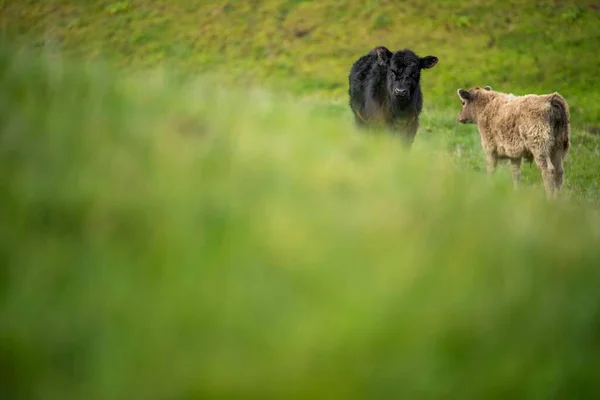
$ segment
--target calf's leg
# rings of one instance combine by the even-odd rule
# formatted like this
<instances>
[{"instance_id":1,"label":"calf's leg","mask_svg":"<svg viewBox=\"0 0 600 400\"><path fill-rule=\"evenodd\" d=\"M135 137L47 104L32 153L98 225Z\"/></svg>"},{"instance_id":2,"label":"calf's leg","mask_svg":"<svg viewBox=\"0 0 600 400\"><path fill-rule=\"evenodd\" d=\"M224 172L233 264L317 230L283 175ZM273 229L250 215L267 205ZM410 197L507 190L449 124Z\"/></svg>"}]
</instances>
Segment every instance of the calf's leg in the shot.
<instances>
[{"instance_id":1,"label":"calf's leg","mask_svg":"<svg viewBox=\"0 0 600 400\"><path fill-rule=\"evenodd\" d=\"M520 158L514 158L510 159L510 168L513 181L514 188L517 189L519 185L520 181L521 169L521 165L522 159Z\"/></svg>"},{"instance_id":2,"label":"calf's leg","mask_svg":"<svg viewBox=\"0 0 600 400\"><path fill-rule=\"evenodd\" d=\"M555 168L551 161L550 157L545 154L539 154L534 157L536 163L540 169L542 177L544 184L545 191L548 198L555 198Z\"/></svg>"},{"instance_id":3,"label":"calf's leg","mask_svg":"<svg viewBox=\"0 0 600 400\"><path fill-rule=\"evenodd\" d=\"M418 129L418 120L412 120L408 122L401 120L388 121L388 129L392 132L399 137L402 143L407 150L411 148Z\"/></svg>"},{"instance_id":4,"label":"calf's leg","mask_svg":"<svg viewBox=\"0 0 600 400\"><path fill-rule=\"evenodd\" d=\"M353 110L354 115L355 119L355 123L358 128L366 128L367 124L366 120L362 115L361 113L355 110Z\"/></svg>"},{"instance_id":5,"label":"calf's leg","mask_svg":"<svg viewBox=\"0 0 600 400\"><path fill-rule=\"evenodd\" d=\"M414 120L409 123L406 129L406 142L408 147L411 147L417 133L419 125L418 119L415 118Z\"/></svg>"},{"instance_id":6,"label":"calf's leg","mask_svg":"<svg viewBox=\"0 0 600 400\"><path fill-rule=\"evenodd\" d=\"M497 161L498 161L495 153L493 152L487 152L486 155L486 164L487 172L488 174L492 174L496 171Z\"/></svg>"},{"instance_id":7,"label":"calf's leg","mask_svg":"<svg viewBox=\"0 0 600 400\"><path fill-rule=\"evenodd\" d=\"M563 164L564 153L561 151L557 151L552 154L551 161L554 167L554 180L556 195L560 190L563 183L563 177L564 173Z\"/></svg>"}]
</instances>

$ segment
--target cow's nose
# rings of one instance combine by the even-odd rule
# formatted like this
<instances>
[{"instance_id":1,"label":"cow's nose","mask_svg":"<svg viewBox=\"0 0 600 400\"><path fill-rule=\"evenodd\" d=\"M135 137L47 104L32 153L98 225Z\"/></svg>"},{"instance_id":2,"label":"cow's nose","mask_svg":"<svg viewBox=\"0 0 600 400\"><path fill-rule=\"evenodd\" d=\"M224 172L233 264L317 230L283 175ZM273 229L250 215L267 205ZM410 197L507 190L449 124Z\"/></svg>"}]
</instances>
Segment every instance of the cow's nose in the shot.
<instances>
[{"instance_id":1,"label":"cow's nose","mask_svg":"<svg viewBox=\"0 0 600 400\"><path fill-rule=\"evenodd\" d=\"M394 90L394 94L398 96L403 96L403 97L407 95L408 94L408 90L407 89L395 88Z\"/></svg>"}]
</instances>

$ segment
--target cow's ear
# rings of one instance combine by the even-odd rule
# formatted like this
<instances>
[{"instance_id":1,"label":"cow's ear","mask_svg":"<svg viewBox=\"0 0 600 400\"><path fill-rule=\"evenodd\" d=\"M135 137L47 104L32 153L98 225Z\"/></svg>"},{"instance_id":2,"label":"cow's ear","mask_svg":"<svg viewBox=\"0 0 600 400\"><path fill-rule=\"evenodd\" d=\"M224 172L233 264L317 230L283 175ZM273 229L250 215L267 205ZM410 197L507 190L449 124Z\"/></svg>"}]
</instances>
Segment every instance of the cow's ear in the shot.
<instances>
[{"instance_id":1,"label":"cow's ear","mask_svg":"<svg viewBox=\"0 0 600 400\"><path fill-rule=\"evenodd\" d=\"M374 55L378 58L377 59L378 64L383 65L387 65L389 62L393 54L391 51L384 46L378 46L371 50L369 54Z\"/></svg>"},{"instance_id":2,"label":"cow's ear","mask_svg":"<svg viewBox=\"0 0 600 400\"><path fill-rule=\"evenodd\" d=\"M428 69L434 67L438 62L438 58L434 56L425 56L420 59L420 65L422 69Z\"/></svg>"},{"instance_id":3,"label":"cow's ear","mask_svg":"<svg viewBox=\"0 0 600 400\"><path fill-rule=\"evenodd\" d=\"M489 86L484 86L484 89L488 91L490 91L493 89Z\"/></svg>"},{"instance_id":4,"label":"cow's ear","mask_svg":"<svg viewBox=\"0 0 600 400\"><path fill-rule=\"evenodd\" d=\"M472 97L470 93L467 91L463 89L458 89L457 92L458 96L463 100L471 100Z\"/></svg>"}]
</instances>

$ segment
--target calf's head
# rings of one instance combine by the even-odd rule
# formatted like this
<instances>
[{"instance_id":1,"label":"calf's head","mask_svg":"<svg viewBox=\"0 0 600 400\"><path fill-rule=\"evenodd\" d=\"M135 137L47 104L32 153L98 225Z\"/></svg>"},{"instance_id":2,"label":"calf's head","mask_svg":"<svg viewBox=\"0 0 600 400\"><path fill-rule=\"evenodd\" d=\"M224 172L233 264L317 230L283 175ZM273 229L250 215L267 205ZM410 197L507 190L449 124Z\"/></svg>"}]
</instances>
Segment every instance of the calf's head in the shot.
<instances>
[{"instance_id":1,"label":"calf's head","mask_svg":"<svg viewBox=\"0 0 600 400\"><path fill-rule=\"evenodd\" d=\"M465 124L472 124L477 123L477 117L475 107L475 102L479 93L483 90L490 91L492 87L486 86L482 88L475 87L467 91L463 89L458 89L457 93L462 103L462 108L457 118L460 123Z\"/></svg>"},{"instance_id":2,"label":"calf's head","mask_svg":"<svg viewBox=\"0 0 600 400\"><path fill-rule=\"evenodd\" d=\"M420 73L422 69L428 69L433 67L438 63L438 58L434 56L419 57L410 50L404 50L394 53L389 62L389 66L387 74L387 87L389 94L400 100L407 101L411 99L419 84L420 78Z\"/></svg>"}]
</instances>

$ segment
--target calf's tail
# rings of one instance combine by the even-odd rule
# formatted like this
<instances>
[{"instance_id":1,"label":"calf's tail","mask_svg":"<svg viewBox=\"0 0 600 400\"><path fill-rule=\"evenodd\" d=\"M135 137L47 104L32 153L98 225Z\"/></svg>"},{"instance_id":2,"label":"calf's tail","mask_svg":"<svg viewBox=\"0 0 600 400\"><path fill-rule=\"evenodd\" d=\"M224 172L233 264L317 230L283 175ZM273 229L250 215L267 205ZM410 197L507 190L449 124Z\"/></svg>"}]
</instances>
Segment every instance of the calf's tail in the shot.
<instances>
[{"instance_id":1,"label":"calf's tail","mask_svg":"<svg viewBox=\"0 0 600 400\"><path fill-rule=\"evenodd\" d=\"M551 94L549 99L551 107L551 115L553 131L554 136L558 143L562 143L563 149L565 152L569 149L570 143L570 113L568 105L564 98L558 93L556 92Z\"/></svg>"}]
</instances>

